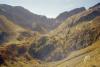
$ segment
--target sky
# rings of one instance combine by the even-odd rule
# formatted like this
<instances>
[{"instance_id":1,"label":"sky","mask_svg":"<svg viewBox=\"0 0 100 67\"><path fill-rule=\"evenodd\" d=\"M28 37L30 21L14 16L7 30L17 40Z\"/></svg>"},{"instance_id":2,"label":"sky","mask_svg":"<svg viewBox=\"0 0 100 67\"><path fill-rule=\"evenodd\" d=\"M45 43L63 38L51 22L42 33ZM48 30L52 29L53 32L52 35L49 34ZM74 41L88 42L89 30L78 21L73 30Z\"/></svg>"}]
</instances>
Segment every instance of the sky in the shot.
<instances>
[{"instance_id":1,"label":"sky","mask_svg":"<svg viewBox=\"0 0 100 67\"><path fill-rule=\"evenodd\" d=\"M100 0L0 0L0 4L6 4L14 6L21 6L36 14L43 15L44 15L51 18L55 18L56 17L61 13L65 11L69 11L76 8L82 7L86 7L87 9L92 6L98 3L100 3Z\"/></svg>"}]
</instances>

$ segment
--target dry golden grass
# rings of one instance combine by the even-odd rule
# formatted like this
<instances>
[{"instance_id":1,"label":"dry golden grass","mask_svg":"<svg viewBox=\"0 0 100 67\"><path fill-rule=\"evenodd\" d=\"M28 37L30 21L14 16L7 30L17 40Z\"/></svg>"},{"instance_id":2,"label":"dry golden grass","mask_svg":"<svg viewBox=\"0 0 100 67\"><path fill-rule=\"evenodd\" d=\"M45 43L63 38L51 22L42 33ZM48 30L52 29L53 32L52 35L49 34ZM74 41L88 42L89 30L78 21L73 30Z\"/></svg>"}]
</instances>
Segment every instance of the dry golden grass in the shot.
<instances>
[{"instance_id":1,"label":"dry golden grass","mask_svg":"<svg viewBox=\"0 0 100 67\"><path fill-rule=\"evenodd\" d=\"M56 67L100 67L100 40L90 46L84 49L73 52L69 55L69 57L62 61L57 62ZM85 61L84 60L86 56L90 56L90 58Z\"/></svg>"}]
</instances>

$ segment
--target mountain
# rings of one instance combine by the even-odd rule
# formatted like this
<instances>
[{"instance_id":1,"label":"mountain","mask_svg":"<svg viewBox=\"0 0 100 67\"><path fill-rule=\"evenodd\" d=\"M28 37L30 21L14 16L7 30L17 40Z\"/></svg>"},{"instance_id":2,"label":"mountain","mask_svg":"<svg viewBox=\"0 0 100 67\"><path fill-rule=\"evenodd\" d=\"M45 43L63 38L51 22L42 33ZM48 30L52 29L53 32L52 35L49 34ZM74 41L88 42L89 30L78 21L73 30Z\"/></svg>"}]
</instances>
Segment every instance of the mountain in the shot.
<instances>
[{"instance_id":1,"label":"mountain","mask_svg":"<svg viewBox=\"0 0 100 67\"><path fill-rule=\"evenodd\" d=\"M57 19L61 21L63 21L69 17L76 14L86 10L84 7L80 7L82 8L77 8L72 10L68 12L64 12L62 13L58 16L57 16L56 20Z\"/></svg>"},{"instance_id":2,"label":"mountain","mask_svg":"<svg viewBox=\"0 0 100 67\"><path fill-rule=\"evenodd\" d=\"M13 44L13 42L16 42L16 44L21 44L21 42L24 43L22 42L28 38L30 38L33 34L33 32L18 25L13 22L5 17L6 16L0 15L0 45L6 44L10 43L8 44Z\"/></svg>"},{"instance_id":3,"label":"mountain","mask_svg":"<svg viewBox=\"0 0 100 67\"><path fill-rule=\"evenodd\" d=\"M100 44L99 46L100 42L100 41L97 41L90 46L84 49L79 50L75 51L72 52L69 57L64 59L64 60L54 63L48 64L51 65L57 67L67 67L65 66L70 67L99 67L100 65L100 61L99 63L100 60L98 60L100 56L99 49L100 51L99 47L100 49ZM54 64L55 65L53 65L53 64ZM51 67L51 66L50 65L50 67Z\"/></svg>"},{"instance_id":4,"label":"mountain","mask_svg":"<svg viewBox=\"0 0 100 67\"><path fill-rule=\"evenodd\" d=\"M1 29L0 34L0 45L1 43L2 42L8 40L10 38L11 39L17 35L16 33L22 31L24 31L24 29L18 26L11 21L6 18L5 16L1 15L0 16L0 31Z\"/></svg>"},{"instance_id":5,"label":"mountain","mask_svg":"<svg viewBox=\"0 0 100 67\"><path fill-rule=\"evenodd\" d=\"M30 29L34 31L38 31L44 33L45 33L54 29L58 27L61 23L61 22L66 21L64 20L71 16L75 14L85 10L85 8L84 7L75 9L71 11L67 12L69 13L66 12L62 13L56 18L48 18L45 16L35 14L20 6L12 6L4 4L0 4L0 15L4 15L5 16L10 20L19 25L25 28L26 28Z\"/></svg>"},{"instance_id":6,"label":"mountain","mask_svg":"<svg viewBox=\"0 0 100 67\"><path fill-rule=\"evenodd\" d=\"M29 55L28 53L27 55L28 49L29 48L31 43L33 43L33 41L35 41L38 35L39 34L28 29L26 29L16 24L10 20L6 17L2 15L0 15L0 67L1 67L1 64L3 64L9 67L9 66L11 67L12 65L11 66L8 64L12 63L10 64L13 64L13 62L21 60L26 61L30 60L30 62L33 62L34 60L34 63L38 63L37 60L34 59L30 56ZM7 63L8 65L6 65Z\"/></svg>"},{"instance_id":7,"label":"mountain","mask_svg":"<svg viewBox=\"0 0 100 67\"><path fill-rule=\"evenodd\" d=\"M4 4L0 4L0 15L4 15L5 16L12 21L17 24L26 28L28 28L34 31L40 31L41 32L45 30L43 29L47 29L47 31L53 28L54 26L53 25L55 24L52 24L56 21L54 19L50 19L44 16L35 14L22 7L18 6L12 6Z\"/></svg>"},{"instance_id":8,"label":"mountain","mask_svg":"<svg viewBox=\"0 0 100 67\"><path fill-rule=\"evenodd\" d=\"M76 50L84 49L85 48L96 42L98 39L99 41L100 35L100 22L99 24L100 18L100 9L98 8L96 9L89 9L74 15L66 19L66 21L65 21L57 28L46 35L40 37L40 39L35 42L37 43L33 43L31 47L30 48L29 52L33 58L37 58L44 61L55 61L63 59L68 56L69 56L70 53Z\"/></svg>"},{"instance_id":9,"label":"mountain","mask_svg":"<svg viewBox=\"0 0 100 67\"><path fill-rule=\"evenodd\" d=\"M80 8L77 12L77 10L71 11L72 13L73 14L68 17L65 18L63 22L60 23L60 25L46 34L42 34L38 31L34 31L20 25L15 22L8 17L6 16L11 16L4 13L2 13L6 10L3 9L3 11L1 9L0 22L0 67L39 67L74 67L100 67L99 59L100 51L100 29L100 12L99 5L96 5L95 7L87 9L88 10L80 10ZM17 8L19 9L19 5ZM7 8L5 7L7 10L8 6ZM13 8L15 8L14 6ZM54 20L53 18L52 20Z\"/></svg>"},{"instance_id":10,"label":"mountain","mask_svg":"<svg viewBox=\"0 0 100 67\"><path fill-rule=\"evenodd\" d=\"M0 29L6 32L10 33L11 32L15 32L22 31L25 30L21 27L15 24L11 21L6 18L5 16L1 15L0 16Z\"/></svg>"},{"instance_id":11,"label":"mountain","mask_svg":"<svg viewBox=\"0 0 100 67\"><path fill-rule=\"evenodd\" d=\"M99 3L91 7L90 8L90 9L95 8L99 8L100 10L100 3Z\"/></svg>"},{"instance_id":12,"label":"mountain","mask_svg":"<svg viewBox=\"0 0 100 67\"><path fill-rule=\"evenodd\" d=\"M41 37L36 43L32 44L32 46L30 48L29 52L33 58L37 58L45 61L55 61L63 59L69 55L70 53L71 52L77 50L79 50L85 48L89 46L96 41L99 40L100 36L100 30L99 32L100 26L99 21L100 17L96 18L94 20L83 23L81 24L83 25L79 24L77 26L73 27L68 31L64 31L69 29L66 29L57 33L56 35L55 32L50 35ZM89 23L92 22L91 24Z\"/></svg>"}]
</instances>

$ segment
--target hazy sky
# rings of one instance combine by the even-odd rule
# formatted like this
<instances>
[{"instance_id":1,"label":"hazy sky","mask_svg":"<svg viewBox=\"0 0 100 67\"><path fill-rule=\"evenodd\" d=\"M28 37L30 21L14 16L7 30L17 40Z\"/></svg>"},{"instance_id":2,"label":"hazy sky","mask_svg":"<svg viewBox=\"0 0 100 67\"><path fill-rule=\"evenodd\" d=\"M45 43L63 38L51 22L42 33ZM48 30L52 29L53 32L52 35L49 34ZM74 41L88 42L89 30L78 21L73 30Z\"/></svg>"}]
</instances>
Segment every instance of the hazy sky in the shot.
<instances>
[{"instance_id":1,"label":"hazy sky","mask_svg":"<svg viewBox=\"0 0 100 67\"><path fill-rule=\"evenodd\" d=\"M34 13L47 16L48 17L55 17L59 14L65 11L68 11L75 8L82 7L83 7L83 6L87 8L94 5L95 4L100 3L100 0L0 0L0 4L7 4L15 6L22 6L27 9Z\"/></svg>"}]
</instances>

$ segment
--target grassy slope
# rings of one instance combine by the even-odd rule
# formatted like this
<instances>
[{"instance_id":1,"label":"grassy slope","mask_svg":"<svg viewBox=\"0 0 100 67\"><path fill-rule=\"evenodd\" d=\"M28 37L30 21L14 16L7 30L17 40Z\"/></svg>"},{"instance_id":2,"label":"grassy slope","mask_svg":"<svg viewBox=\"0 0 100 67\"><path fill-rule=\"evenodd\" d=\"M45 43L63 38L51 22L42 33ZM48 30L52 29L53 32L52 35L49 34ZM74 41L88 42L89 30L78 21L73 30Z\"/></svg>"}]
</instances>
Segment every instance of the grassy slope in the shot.
<instances>
[{"instance_id":1,"label":"grassy slope","mask_svg":"<svg viewBox=\"0 0 100 67\"><path fill-rule=\"evenodd\" d=\"M8 58L9 55L5 52L9 50L9 47L13 46L14 45L15 45L20 48L22 47L23 48L24 46L27 51L28 49L28 48L33 42L33 41L37 40L35 39L39 37L40 36L37 37L38 33L33 33L32 31L24 29L21 27L15 24L11 21L9 21L5 16L1 16L0 14L1 26L3 23L4 27L0 28L1 33L3 31L9 33L12 37L12 33L14 37L12 38L14 39L10 38L8 39L10 40L4 43L0 46L0 56L1 54L4 58L5 55L5 58ZM5 64L1 65L0 66L1 67L33 67L33 64L37 64L38 63L37 60L31 58L31 60L27 62L27 60L25 56L24 55L22 56L16 57L16 55L11 58L16 58L16 60L6 59L5 60ZM14 51L12 50L11 52L14 53L16 52L15 51L19 51L16 49L18 48L13 48L16 50ZM19 40L16 38L20 37L22 39ZM24 33L25 31L26 35L22 34L23 31ZM3 50L3 54L2 52Z\"/></svg>"},{"instance_id":2,"label":"grassy slope","mask_svg":"<svg viewBox=\"0 0 100 67\"><path fill-rule=\"evenodd\" d=\"M1 67L92 67L97 66L95 67L100 67L100 62L99 64L100 60L99 58L100 56L100 47L99 43L100 45L100 40L96 42L92 45L86 48L72 52L68 57L61 61L55 62L45 63L45 62L41 64L38 63L37 60L33 59L29 61L28 61L23 57L21 57L17 58L17 61L12 63L12 60L9 60L5 63L7 63L7 66L5 65L0 66ZM58 30L53 32L56 34L54 35L55 37L53 37L53 33L51 33L53 38L57 37L58 39L57 38L57 43L60 43L61 39L59 39L61 38L59 37L65 38L65 36L63 37L62 36L63 35L65 34L66 36L66 33L65 33L67 29L65 28L67 27L66 24L64 23L65 25L62 25L60 30L60 28L58 28ZM26 39L19 42L19 40L17 43L16 39L14 42L13 40L8 44L16 44L16 43L20 45L18 46L23 45L28 46L33 43L34 38L35 40L34 36L31 37L27 39L26 37ZM100 26L99 27L100 24L94 24L96 23L94 22L98 23L100 19L99 18L95 20L93 20L94 23L88 23L90 24L89 27L91 27L95 28L98 32L99 34L100 30L99 32ZM71 30L72 34L76 29L77 32L77 28L80 28L82 27L82 30L85 24L87 25L87 23L84 24L80 24L76 26L76 28L74 27L71 28ZM19 26L13 26L13 25L12 23L11 26L12 24L11 28L8 24L4 24L8 26L10 30L15 31L16 34L16 31L19 31L17 27ZM88 61L84 62L85 55L86 56L88 56L89 54L90 58ZM61 34L61 36L60 35L60 33L58 36L59 31ZM61 45L64 45L62 46L66 45L66 43ZM67 21L71 21L70 19ZM5 21L3 22L7 22L9 21ZM94 25L98 25L99 26L97 26ZM57 35L56 37L55 35L57 34ZM71 43L73 41L72 39ZM95 27L94 27L92 26L96 26ZM62 43L64 40L61 42ZM56 51L58 51L57 49ZM12 28L13 27L13 30Z\"/></svg>"},{"instance_id":3,"label":"grassy slope","mask_svg":"<svg viewBox=\"0 0 100 67\"><path fill-rule=\"evenodd\" d=\"M56 63L56 67L94 67L92 66L100 67L100 40L90 46L84 49L83 49L76 51L72 52L69 57L62 61L60 61ZM89 58L85 63L84 60L86 56L90 56L90 60Z\"/></svg>"},{"instance_id":4,"label":"grassy slope","mask_svg":"<svg viewBox=\"0 0 100 67\"><path fill-rule=\"evenodd\" d=\"M4 16L2 15L0 15L0 25L1 23L0 31L3 32L5 32L10 35L7 37L9 37L8 41L9 40L7 43L5 42L4 44L10 44L8 45L13 44L23 44L24 42L24 44L28 42L32 42L32 40L34 36L33 37L34 33L33 35L32 33L29 29L25 29L22 27L16 24L15 24ZM32 36L30 37L26 37L28 36L21 35L24 31L26 34ZM20 41L16 39L19 37L20 37L24 38L20 40ZM24 37L22 37L22 36L23 36Z\"/></svg>"},{"instance_id":5,"label":"grassy slope","mask_svg":"<svg viewBox=\"0 0 100 67\"><path fill-rule=\"evenodd\" d=\"M0 20L1 22L0 23L3 25L1 29L3 29L3 31L8 32L15 32L24 31L25 29L21 27L16 24L15 24L11 21L6 18L5 16L1 15L0 16Z\"/></svg>"},{"instance_id":6,"label":"grassy slope","mask_svg":"<svg viewBox=\"0 0 100 67\"><path fill-rule=\"evenodd\" d=\"M33 64L34 66L41 67L94 67L92 66L100 67L100 40L97 41L97 42L86 48L72 52L69 56L70 57L68 57L61 61L47 63L41 64ZM86 56L90 56L90 60L89 58L85 63L84 60Z\"/></svg>"},{"instance_id":7,"label":"grassy slope","mask_svg":"<svg viewBox=\"0 0 100 67\"><path fill-rule=\"evenodd\" d=\"M27 63L27 60L26 62L24 58L24 62L22 58L19 59L19 61L15 62L12 64L11 61L7 62L8 66L7 67L14 67L12 66L17 67L36 67L34 66L39 67L94 67L92 66L100 67L100 40L90 46L84 49L83 49L76 51L72 52L69 57L61 61L55 62L46 63L40 64L35 60L29 61ZM90 58L90 59L85 62L84 61L85 56L88 56L89 54ZM1 67L5 67L7 66L2 65Z\"/></svg>"}]
</instances>

